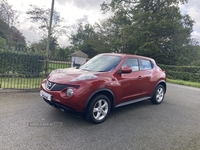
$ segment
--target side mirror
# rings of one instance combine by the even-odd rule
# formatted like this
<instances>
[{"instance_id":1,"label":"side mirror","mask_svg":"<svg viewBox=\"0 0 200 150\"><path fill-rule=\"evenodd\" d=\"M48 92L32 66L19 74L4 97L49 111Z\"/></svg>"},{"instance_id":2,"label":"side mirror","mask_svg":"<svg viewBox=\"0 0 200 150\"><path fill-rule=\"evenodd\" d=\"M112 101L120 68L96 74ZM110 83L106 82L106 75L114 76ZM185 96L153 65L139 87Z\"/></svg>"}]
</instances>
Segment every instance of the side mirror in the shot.
<instances>
[{"instance_id":1,"label":"side mirror","mask_svg":"<svg viewBox=\"0 0 200 150\"><path fill-rule=\"evenodd\" d=\"M124 67L121 69L121 73L131 73L132 71L133 70L129 67Z\"/></svg>"}]
</instances>

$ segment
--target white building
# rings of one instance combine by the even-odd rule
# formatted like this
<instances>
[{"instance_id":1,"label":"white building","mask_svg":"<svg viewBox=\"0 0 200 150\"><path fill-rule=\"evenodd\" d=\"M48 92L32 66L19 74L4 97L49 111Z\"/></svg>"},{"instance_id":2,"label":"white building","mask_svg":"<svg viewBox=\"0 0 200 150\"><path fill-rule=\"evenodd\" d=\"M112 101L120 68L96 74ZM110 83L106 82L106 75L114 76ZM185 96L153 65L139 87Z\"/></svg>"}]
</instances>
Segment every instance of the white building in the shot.
<instances>
[{"instance_id":1,"label":"white building","mask_svg":"<svg viewBox=\"0 0 200 150\"><path fill-rule=\"evenodd\" d=\"M87 55L81 51L79 51L81 50L77 51L72 54L71 55L71 67L79 67L79 66L87 61L88 55Z\"/></svg>"}]
</instances>

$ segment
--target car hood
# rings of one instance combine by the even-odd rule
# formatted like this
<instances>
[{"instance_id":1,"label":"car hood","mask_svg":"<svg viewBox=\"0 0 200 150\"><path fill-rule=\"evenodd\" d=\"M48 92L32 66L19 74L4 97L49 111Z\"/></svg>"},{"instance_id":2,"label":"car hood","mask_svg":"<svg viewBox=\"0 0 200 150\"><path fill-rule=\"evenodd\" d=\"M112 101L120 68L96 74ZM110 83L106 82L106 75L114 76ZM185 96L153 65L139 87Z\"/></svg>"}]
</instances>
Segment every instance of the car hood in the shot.
<instances>
[{"instance_id":1,"label":"car hood","mask_svg":"<svg viewBox=\"0 0 200 150\"><path fill-rule=\"evenodd\" d=\"M83 70L72 68L68 68L66 69L61 69L53 70L50 74L47 79L52 82L59 83L61 84L71 82L85 80L96 78L99 76L101 76L102 72L94 72ZM104 72L103 74L105 74Z\"/></svg>"}]
</instances>

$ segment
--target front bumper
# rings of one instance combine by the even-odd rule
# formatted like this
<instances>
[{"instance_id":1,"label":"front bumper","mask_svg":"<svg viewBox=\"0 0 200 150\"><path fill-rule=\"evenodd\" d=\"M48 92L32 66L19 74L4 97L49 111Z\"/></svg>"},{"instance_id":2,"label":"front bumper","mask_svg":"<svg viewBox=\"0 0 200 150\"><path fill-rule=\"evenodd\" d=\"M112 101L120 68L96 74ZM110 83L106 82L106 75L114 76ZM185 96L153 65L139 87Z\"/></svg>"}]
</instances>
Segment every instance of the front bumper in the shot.
<instances>
[{"instance_id":1,"label":"front bumper","mask_svg":"<svg viewBox=\"0 0 200 150\"><path fill-rule=\"evenodd\" d=\"M53 107L58 109L64 112L69 112L79 116L83 116L84 114L85 113L81 111L77 111L73 109L59 103L53 100L50 101L44 98L43 98L45 102L52 106Z\"/></svg>"},{"instance_id":2,"label":"front bumper","mask_svg":"<svg viewBox=\"0 0 200 150\"><path fill-rule=\"evenodd\" d=\"M74 112L81 112L81 113L85 111L84 108L86 107L84 107L86 103L88 97L90 93L88 92L90 92L89 88L85 87L88 85L82 86L79 88L72 87L74 91L74 93L73 95L68 97L66 94L66 92L67 88L64 89L60 91L55 90L57 91L47 90L46 87L46 81L48 80L44 79L42 83L40 89L40 94L46 102L53 106L54 106L58 108L62 108L64 110Z\"/></svg>"}]
</instances>

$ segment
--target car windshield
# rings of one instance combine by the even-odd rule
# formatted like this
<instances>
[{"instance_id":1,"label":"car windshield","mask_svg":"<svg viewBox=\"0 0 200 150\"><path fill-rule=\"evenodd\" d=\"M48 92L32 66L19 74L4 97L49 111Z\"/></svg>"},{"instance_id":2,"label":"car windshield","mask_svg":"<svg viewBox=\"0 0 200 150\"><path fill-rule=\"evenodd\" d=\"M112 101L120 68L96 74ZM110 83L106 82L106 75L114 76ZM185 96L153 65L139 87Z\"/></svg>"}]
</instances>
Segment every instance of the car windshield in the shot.
<instances>
[{"instance_id":1,"label":"car windshield","mask_svg":"<svg viewBox=\"0 0 200 150\"><path fill-rule=\"evenodd\" d=\"M116 67L118 65L122 58L118 56L106 55L98 55L94 57L80 67L79 69L84 70L99 72L106 72L110 71Z\"/></svg>"}]
</instances>

